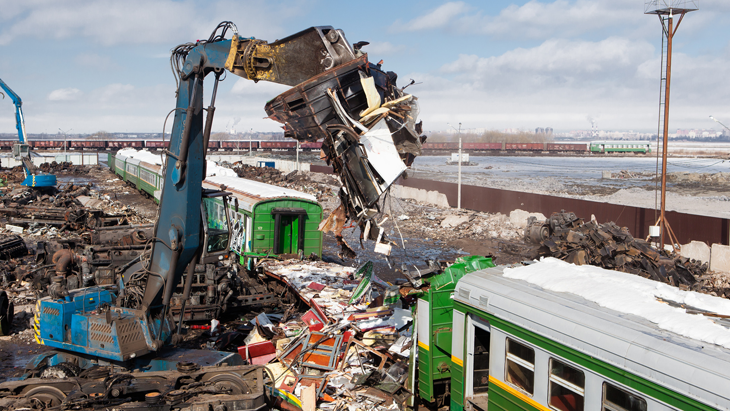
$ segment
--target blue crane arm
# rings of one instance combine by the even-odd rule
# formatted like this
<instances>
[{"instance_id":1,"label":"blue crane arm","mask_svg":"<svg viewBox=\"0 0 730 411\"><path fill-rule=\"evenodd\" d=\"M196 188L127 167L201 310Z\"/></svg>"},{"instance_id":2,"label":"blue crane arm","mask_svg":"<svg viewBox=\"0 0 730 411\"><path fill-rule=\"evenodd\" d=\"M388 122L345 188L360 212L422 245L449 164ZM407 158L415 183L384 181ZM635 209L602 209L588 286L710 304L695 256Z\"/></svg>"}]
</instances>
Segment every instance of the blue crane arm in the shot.
<instances>
[{"instance_id":1,"label":"blue crane arm","mask_svg":"<svg viewBox=\"0 0 730 411\"><path fill-rule=\"evenodd\" d=\"M354 54L342 31L328 26L310 28L272 43L250 38L240 38L236 33L229 41L213 35L208 41L180 46L173 51L173 58L180 66L176 74L180 79L169 150L166 154L166 168L154 243L148 269L153 274L147 277L142 305L144 311L168 306L174 289L179 284L186 266L192 261L202 244L201 218L202 182L205 177L205 157L214 109L213 101L207 109L203 109L203 81L210 72L216 74L216 86L219 76L226 71L256 82L261 80L293 86L354 58ZM204 123L204 110L208 115ZM213 100L216 94L214 85Z\"/></svg>"},{"instance_id":2,"label":"blue crane arm","mask_svg":"<svg viewBox=\"0 0 730 411\"><path fill-rule=\"evenodd\" d=\"M149 270L160 275L149 276L143 300L144 310L157 307L161 301L165 307L168 303L174 287L178 284L185 268L193 258L202 242L200 205L202 200L202 183L204 175L206 148L204 139L203 102L203 79L211 72L222 73L231 48L231 39L217 42L198 45L189 52L185 60L178 90L177 101L169 149L167 153L165 179L160 202L159 214L155 234L158 240L153 247ZM165 287L167 292L161 297L162 291Z\"/></svg>"},{"instance_id":3,"label":"blue crane arm","mask_svg":"<svg viewBox=\"0 0 730 411\"><path fill-rule=\"evenodd\" d=\"M16 126L20 143L26 144L27 140L25 127L24 118L22 110L22 99L0 78L0 87L9 95L15 106Z\"/></svg>"}]
</instances>

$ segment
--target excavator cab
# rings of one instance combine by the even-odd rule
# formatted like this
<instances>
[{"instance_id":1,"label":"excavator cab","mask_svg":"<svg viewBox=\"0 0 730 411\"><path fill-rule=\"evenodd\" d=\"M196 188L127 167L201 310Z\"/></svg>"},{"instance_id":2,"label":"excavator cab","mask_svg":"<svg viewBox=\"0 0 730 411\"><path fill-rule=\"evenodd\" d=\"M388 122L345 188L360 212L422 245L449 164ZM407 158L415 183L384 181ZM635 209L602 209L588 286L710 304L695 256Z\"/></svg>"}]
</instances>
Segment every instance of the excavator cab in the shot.
<instances>
[{"instance_id":1,"label":"excavator cab","mask_svg":"<svg viewBox=\"0 0 730 411\"><path fill-rule=\"evenodd\" d=\"M229 244L231 227L227 212L229 205L228 199L231 194L231 192L203 189L203 196L201 205L201 209L203 220L204 235L203 262L211 261L219 256L227 253Z\"/></svg>"},{"instance_id":2,"label":"excavator cab","mask_svg":"<svg viewBox=\"0 0 730 411\"><path fill-rule=\"evenodd\" d=\"M16 160L22 160L25 158L29 158L30 156L30 151L31 149L29 145L24 143L15 143L13 146L13 155Z\"/></svg>"}]
</instances>

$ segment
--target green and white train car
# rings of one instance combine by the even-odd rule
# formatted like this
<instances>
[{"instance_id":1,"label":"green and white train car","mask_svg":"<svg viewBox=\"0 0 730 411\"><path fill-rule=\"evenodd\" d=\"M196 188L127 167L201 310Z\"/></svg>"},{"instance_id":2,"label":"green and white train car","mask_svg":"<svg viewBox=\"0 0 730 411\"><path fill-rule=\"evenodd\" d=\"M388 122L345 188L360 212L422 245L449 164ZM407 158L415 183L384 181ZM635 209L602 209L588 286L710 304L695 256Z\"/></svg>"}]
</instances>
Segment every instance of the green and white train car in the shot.
<instances>
[{"instance_id":1,"label":"green and white train car","mask_svg":"<svg viewBox=\"0 0 730 411\"><path fill-rule=\"evenodd\" d=\"M294 190L231 176L211 176L202 183L205 188L219 190L221 186L226 186L226 190L232 193L232 198L228 201L230 225L230 249L240 256L240 264L246 264L248 260L271 255L292 255L301 254L305 256L322 254L323 237L318 228L322 218L322 208L314 196ZM138 158L118 154L109 156L108 165L122 179L159 202L164 179L160 165L148 163ZM210 198L204 200L208 221L208 229L217 230L229 230L223 213L224 203L220 198ZM153 160L150 153L141 153L142 158Z\"/></svg>"},{"instance_id":2,"label":"green and white train car","mask_svg":"<svg viewBox=\"0 0 730 411\"><path fill-rule=\"evenodd\" d=\"M136 158L125 156L120 154L114 155L110 153L108 159L108 165L120 178L155 200L159 204L164 177L160 165L150 163Z\"/></svg>"},{"instance_id":3,"label":"green and white train car","mask_svg":"<svg viewBox=\"0 0 730 411\"><path fill-rule=\"evenodd\" d=\"M645 153L651 153L651 146L650 142L644 141L592 141L589 146L589 150L594 153Z\"/></svg>"},{"instance_id":4,"label":"green and white train car","mask_svg":"<svg viewBox=\"0 0 730 411\"><path fill-rule=\"evenodd\" d=\"M322 232L318 228L322 218L322 208L315 196L294 190L231 176L211 176L203 182L203 188L218 189L224 185L225 190L232 193L232 198L228 201L231 230L230 249L240 256L240 264L245 265L249 260L272 255L292 255L301 254L305 257L314 254L321 257L323 240ZM208 221L223 221L223 202L215 198L216 207L206 207L208 214Z\"/></svg>"},{"instance_id":5,"label":"green and white train car","mask_svg":"<svg viewBox=\"0 0 730 411\"><path fill-rule=\"evenodd\" d=\"M451 410L473 409L543 411L583 411L730 410L730 324L721 316L730 314L730 302L724 299L685 291L633 275L587 266L577 267L555 259L547 259L532 265L517 268L495 267L466 274L457 282L453 294L453 322L449 328L451 336L449 393ZM427 344L432 335L428 306L419 300L417 320L418 346ZM714 317L694 314L698 312L721 313Z\"/></svg>"}]
</instances>

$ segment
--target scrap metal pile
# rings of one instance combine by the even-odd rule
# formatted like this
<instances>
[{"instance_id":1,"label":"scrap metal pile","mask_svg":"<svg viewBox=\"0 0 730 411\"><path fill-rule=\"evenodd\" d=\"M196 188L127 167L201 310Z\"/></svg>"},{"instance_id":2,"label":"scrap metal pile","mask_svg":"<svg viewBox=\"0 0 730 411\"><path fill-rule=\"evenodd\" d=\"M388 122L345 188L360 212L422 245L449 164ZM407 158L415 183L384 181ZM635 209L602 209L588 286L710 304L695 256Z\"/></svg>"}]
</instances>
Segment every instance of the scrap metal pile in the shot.
<instances>
[{"instance_id":1,"label":"scrap metal pile","mask_svg":"<svg viewBox=\"0 0 730 411\"><path fill-rule=\"evenodd\" d=\"M46 234L56 234L66 231L78 232L103 227L143 223L148 221L138 216L134 211L121 204L113 202L108 198L101 197L97 194L92 196L92 185L75 185L71 183L54 192L43 192L18 185L14 188L6 191L0 199L0 216L5 217L8 224L6 228L21 233L26 229L28 233L41 235Z\"/></svg>"},{"instance_id":2,"label":"scrap metal pile","mask_svg":"<svg viewBox=\"0 0 730 411\"><path fill-rule=\"evenodd\" d=\"M369 262L357 269L321 262L290 261L266 261L261 265L262 275L290 292L291 307L282 314L260 314L250 322L252 330L238 350L241 356L252 364L265 364L275 379L274 386L297 397L303 404L325 410L343 409L347 404L365 410L401 409L411 394L404 386L407 377L413 346L413 318L406 299L401 299L401 287L380 280L373 271L373 264ZM306 304L307 311L302 315L294 314L297 302Z\"/></svg>"},{"instance_id":3,"label":"scrap metal pile","mask_svg":"<svg viewBox=\"0 0 730 411\"><path fill-rule=\"evenodd\" d=\"M600 224L595 221L584 222L573 213L563 211L559 213L553 213L551 217L544 221L538 221L535 217L531 217L525 230L525 241L542 245L537 252L541 256L552 256L577 265L589 264L638 275L685 289L701 290L697 279L706 273L708 264L688 259L667 251L654 249L647 241L634 238L625 227L620 227L612 222Z\"/></svg>"},{"instance_id":4,"label":"scrap metal pile","mask_svg":"<svg viewBox=\"0 0 730 411\"><path fill-rule=\"evenodd\" d=\"M355 251L343 240L342 229L347 221L354 220L360 227L363 239L376 240L376 250L389 255L390 244L374 217L380 215L378 200L412 163L416 156L421 155L421 123L417 121L419 110L418 99L397 86L397 73L381 71L381 64L370 63L366 55L356 49L352 57L358 56L332 69L308 79L268 102L265 109L270 118L284 124L285 135L302 142L322 140L322 157L339 177L342 185L339 195L342 205L321 228L333 232L344 252L353 256ZM340 37L334 36L328 41L335 42ZM348 56L353 51L342 49Z\"/></svg>"}]
</instances>

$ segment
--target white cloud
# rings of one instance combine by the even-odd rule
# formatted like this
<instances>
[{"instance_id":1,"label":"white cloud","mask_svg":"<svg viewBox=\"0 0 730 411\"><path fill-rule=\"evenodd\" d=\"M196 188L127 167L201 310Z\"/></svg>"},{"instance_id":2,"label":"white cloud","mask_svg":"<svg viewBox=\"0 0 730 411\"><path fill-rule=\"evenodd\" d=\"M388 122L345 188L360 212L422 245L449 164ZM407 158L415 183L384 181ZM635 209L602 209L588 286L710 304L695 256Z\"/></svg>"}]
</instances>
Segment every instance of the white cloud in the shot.
<instances>
[{"instance_id":1,"label":"white cloud","mask_svg":"<svg viewBox=\"0 0 730 411\"><path fill-rule=\"evenodd\" d=\"M276 23L296 12L298 6L290 6L279 13L278 8L263 4L255 6L232 1L221 1L212 5L207 2L160 0L128 0L123 2L112 0L100 0L91 2L79 0L29 1L11 2L6 0L0 3L1 14L0 45L6 45L21 37L66 39L84 37L103 45L154 43L171 44L208 37L211 31L220 21L228 20L233 16L246 16L245 21L239 21L243 35L274 36L281 34L281 27ZM12 3L11 13L5 14L6 3Z\"/></svg>"},{"instance_id":2,"label":"white cloud","mask_svg":"<svg viewBox=\"0 0 730 411\"><path fill-rule=\"evenodd\" d=\"M108 85L95 90L92 93L92 100L102 103L117 102L123 102L146 99L145 93L136 91L134 86L127 84L117 84Z\"/></svg>"},{"instance_id":3,"label":"white cloud","mask_svg":"<svg viewBox=\"0 0 730 411\"><path fill-rule=\"evenodd\" d=\"M290 89L290 86L264 81L259 81L257 84L250 80L240 78L230 75L229 79L237 79L231 89L230 94L234 96L241 96L246 97L257 96L255 97L270 99ZM263 102L260 106L263 107Z\"/></svg>"},{"instance_id":4,"label":"white cloud","mask_svg":"<svg viewBox=\"0 0 730 411\"><path fill-rule=\"evenodd\" d=\"M521 6L509 5L496 16L488 15L484 11L476 10L461 2L447 3L425 14L405 23L398 21L391 27L395 31L420 31L441 29L453 32L488 35L499 37L542 39L558 34L562 37L572 36L608 27L616 27L622 24L630 26L644 19L642 6L634 0L593 1L589 0L556 0L552 2L542 2L533 0Z\"/></svg>"},{"instance_id":5,"label":"white cloud","mask_svg":"<svg viewBox=\"0 0 730 411\"><path fill-rule=\"evenodd\" d=\"M393 29L397 31L416 31L443 28L447 26L453 22L455 18L467 12L471 8L463 2L448 2L425 14L414 19L409 22L403 23L399 21L393 24Z\"/></svg>"},{"instance_id":6,"label":"white cloud","mask_svg":"<svg viewBox=\"0 0 730 411\"><path fill-rule=\"evenodd\" d=\"M84 67L85 69L100 70L109 70L118 68L118 66L113 62L111 58L107 56L103 56L95 53L83 53L78 55L77 55L75 59L77 64Z\"/></svg>"},{"instance_id":7,"label":"white cloud","mask_svg":"<svg viewBox=\"0 0 730 411\"><path fill-rule=\"evenodd\" d=\"M363 52L364 51L373 56L384 56L397 54L406 51L406 47L403 45L395 45L391 43L386 41L387 42L373 42L363 48Z\"/></svg>"},{"instance_id":8,"label":"white cloud","mask_svg":"<svg viewBox=\"0 0 730 411\"><path fill-rule=\"evenodd\" d=\"M562 40L553 39L545 41L539 46L528 49L520 48L509 51L499 56L480 58L474 55L462 55L457 60L442 67L441 72L447 74L455 74L460 81L468 82L475 86L490 89L532 89L536 87L555 87L556 85L578 87L613 82L617 80L635 77L636 70L645 60L653 55L654 47L646 42L633 41L623 38L612 37L598 42Z\"/></svg>"},{"instance_id":9,"label":"white cloud","mask_svg":"<svg viewBox=\"0 0 730 411\"><path fill-rule=\"evenodd\" d=\"M64 88L62 89L58 89L51 92L48 96L48 100L53 101L75 101L79 99L84 93L80 90L75 88Z\"/></svg>"},{"instance_id":10,"label":"white cloud","mask_svg":"<svg viewBox=\"0 0 730 411\"><path fill-rule=\"evenodd\" d=\"M465 127L510 128L552 127L560 130L589 127L586 115L600 116L600 127L606 129L633 129L645 131L656 130L659 93L659 59L653 46L646 42L612 37L598 42L559 40L548 40L536 47L515 49L496 56L463 55L442 67L438 73L405 73L403 78L413 78L422 83L409 89L419 100L426 129L436 130L445 129L445 124L462 122ZM673 62L670 128L690 128L702 126L711 112L725 106L730 89L730 82L721 81L730 62L730 54L694 56L675 52Z\"/></svg>"}]
</instances>

